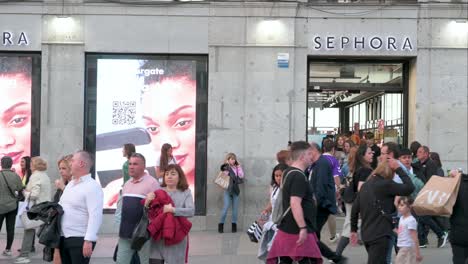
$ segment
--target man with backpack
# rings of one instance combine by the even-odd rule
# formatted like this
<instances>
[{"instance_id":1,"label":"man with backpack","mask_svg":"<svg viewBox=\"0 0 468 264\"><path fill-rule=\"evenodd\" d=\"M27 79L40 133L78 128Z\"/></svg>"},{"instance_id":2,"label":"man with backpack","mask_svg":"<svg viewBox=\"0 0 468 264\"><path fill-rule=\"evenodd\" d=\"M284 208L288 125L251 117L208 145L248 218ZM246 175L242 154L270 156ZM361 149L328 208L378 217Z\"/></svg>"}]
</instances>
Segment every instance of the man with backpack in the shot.
<instances>
[{"instance_id":1,"label":"man with backpack","mask_svg":"<svg viewBox=\"0 0 468 264\"><path fill-rule=\"evenodd\" d=\"M267 263L291 264L294 260L301 264L321 263L321 256L317 241L316 231L318 232L315 223L316 217L315 213L316 209L312 189L303 171L311 164L313 150L308 142L302 141L292 142L290 147L291 161L290 168L286 169L283 173L282 185L277 200L273 214L273 219L277 224L278 230L271 248L268 254Z\"/></svg>"}]
</instances>

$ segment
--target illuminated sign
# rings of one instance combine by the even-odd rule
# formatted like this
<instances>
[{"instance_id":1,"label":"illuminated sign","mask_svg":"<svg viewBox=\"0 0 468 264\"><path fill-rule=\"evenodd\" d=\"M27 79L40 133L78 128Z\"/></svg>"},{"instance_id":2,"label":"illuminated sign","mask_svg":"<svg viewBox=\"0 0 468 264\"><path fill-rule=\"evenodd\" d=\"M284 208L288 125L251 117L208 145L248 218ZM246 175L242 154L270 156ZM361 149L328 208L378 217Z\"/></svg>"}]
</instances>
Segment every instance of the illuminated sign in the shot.
<instances>
[{"instance_id":1,"label":"illuminated sign","mask_svg":"<svg viewBox=\"0 0 468 264\"><path fill-rule=\"evenodd\" d=\"M23 32L16 33L8 31L5 31L1 32L1 37L2 45L5 46L20 46L25 45L25 46L29 45L29 40L27 34Z\"/></svg>"},{"instance_id":2,"label":"illuminated sign","mask_svg":"<svg viewBox=\"0 0 468 264\"><path fill-rule=\"evenodd\" d=\"M332 51L341 50L365 50L369 49L377 51L379 50L396 51L413 51L414 47L413 43L410 37L399 38L391 36L384 37L376 36L372 37L356 36L315 36L313 39L313 50L328 50Z\"/></svg>"}]
</instances>

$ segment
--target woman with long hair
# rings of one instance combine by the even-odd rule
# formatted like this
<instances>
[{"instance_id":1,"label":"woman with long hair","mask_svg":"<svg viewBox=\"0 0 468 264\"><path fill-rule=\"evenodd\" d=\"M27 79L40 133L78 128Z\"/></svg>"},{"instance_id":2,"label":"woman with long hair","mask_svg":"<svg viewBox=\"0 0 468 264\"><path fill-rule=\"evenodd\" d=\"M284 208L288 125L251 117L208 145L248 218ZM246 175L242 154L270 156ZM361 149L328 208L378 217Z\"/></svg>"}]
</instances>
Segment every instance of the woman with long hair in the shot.
<instances>
[{"instance_id":1,"label":"woman with long hair","mask_svg":"<svg viewBox=\"0 0 468 264\"><path fill-rule=\"evenodd\" d=\"M161 185L162 189L170 196L174 205L168 204L164 205L163 212L171 214L176 217L192 217L194 214L194 208L193 197L185 174L180 166L176 164L169 164L164 172L163 181ZM166 245L163 240L151 240L151 254L149 264L169 263L186 263L186 257L188 253L187 240L188 242L187 235L180 243L172 245ZM145 202L147 208L156 197L154 192L147 195ZM151 212L147 213L150 215Z\"/></svg>"},{"instance_id":2,"label":"woman with long hair","mask_svg":"<svg viewBox=\"0 0 468 264\"><path fill-rule=\"evenodd\" d=\"M243 182L241 181L244 177L244 173L242 168L237 159L236 155L233 153L227 153L224 163L221 167L221 171L230 177L230 182L227 190L224 190L223 202L224 202L223 208L221 214L220 221L218 225L218 232L223 234L224 230L224 225L228 209L232 203L232 221L231 219L233 233L237 232L237 217L239 201L240 190L238 185Z\"/></svg>"},{"instance_id":3,"label":"woman with long hair","mask_svg":"<svg viewBox=\"0 0 468 264\"><path fill-rule=\"evenodd\" d=\"M27 156L23 156L25 157L22 157L20 162L21 172L20 176L22 180L24 186L26 186L28 183L30 179L32 173L31 168L31 157Z\"/></svg>"},{"instance_id":4,"label":"woman with long hair","mask_svg":"<svg viewBox=\"0 0 468 264\"><path fill-rule=\"evenodd\" d=\"M437 168L437 175L441 176L445 176L445 174L442 168L442 164L441 161L439 154L436 152L430 152L429 156L432 161L436 164Z\"/></svg>"},{"instance_id":5,"label":"woman with long hair","mask_svg":"<svg viewBox=\"0 0 468 264\"><path fill-rule=\"evenodd\" d=\"M373 153L369 147L368 148L366 144L362 144L358 147L351 147L349 154L349 158L348 162L349 166L349 172L346 178L346 183L344 188L351 188L351 193L357 194L359 191L362 185L367 179L368 176L372 173L371 164L373 157ZM342 197L345 201L346 214L342 232L341 237L337 245L336 251L337 255L341 255L349 243L350 231L350 224L352 204L354 200L350 197Z\"/></svg>"},{"instance_id":6,"label":"woman with long hair","mask_svg":"<svg viewBox=\"0 0 468 264\"><path fill-rule=\"evenodd\" d=\"M159 160L157 160L156 165L156 176L158 180L162 183L165 171L169 164L170 165L177 164L177 162L173 155L172 149L173 151L173 149L171 145L167 143L166 143L162 145Z\"/></svg>"},{"instance_id":7,"label":"woman with long hair","mask_svg":"<svg viewBox=\"0 0 468 264\"><path fill-rule=\"evenodd\" d=\"M127 159L124 163L122 167L123 180L123 184L125 184L130 178L128 171L128 166L129 160L132 155L132 154L136 153L136 149L134 144L128 143L126 144L124 144L122 152L123 156Z\"/></svg>"},{"instance_id":8,"label":"woman with long hair","mask_svg":"<svg viewBox=\"0 0 468 264\"><path fill-rule=\"evenodd\" d=\"M368 178L366 182L362 185L356 199L353 204L351 215L351 230L350 239L353 244L357 244L357 240L358 220L360 216L362 222L361 227L361 236L368 254L368 264L383 264L387 262L386 256L387 256L391 239L395 227L394 216L397 215L394 201L396 196L408 196L415 190L411 180L405 171L400 167L400 163L395 158L387 158L381 162ZM396 173L401 179L402 183L396 183L393 179Z\"/></svg>"}]
</instances>

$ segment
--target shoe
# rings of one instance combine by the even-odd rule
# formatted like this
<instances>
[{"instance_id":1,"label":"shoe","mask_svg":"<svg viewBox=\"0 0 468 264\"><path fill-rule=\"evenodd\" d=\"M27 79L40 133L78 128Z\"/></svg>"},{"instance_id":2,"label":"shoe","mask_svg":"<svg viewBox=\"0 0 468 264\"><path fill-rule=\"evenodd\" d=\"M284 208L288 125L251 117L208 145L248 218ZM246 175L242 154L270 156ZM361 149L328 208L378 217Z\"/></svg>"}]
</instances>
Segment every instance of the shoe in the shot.
<instances>
[{"instance_id":1,"label":"shoe","mask_svg":"<svg viewBox=\"0 0 468 264\"><path fill-rule=\"evenodd\" d=\"M427 248L428 246L428 244L426 243L425 244L421 244L420 243L419 248Z\"/></svg>"},{"instance_id":2,"label":"shoe","mask_svg":"<svg viewBox=\"0 0 468 264\"><path fill-rule=\"evenodd\" d=\"M236 223L232 223L232 233L236 233L237 231L237 224Z\"/></svg>"},{"instance_id":3,"label":"shoe","mask_svg":"<svg viewBox=\"0 0 468 264\"><path fill-rule=\"evenodd\" d=\"M218 233L223 233L224 231L223 232L224 224L223 223L219 223L218 226Z\"/></svg>"},{"instance_id":4,"label":"shoe","mask_svg":"<svg viewBox=\"0 0 468 264\"><path fill-rule=\"evenodd\" d=\"M330 243L334 243L337 242L338 238L339 238L339 234L337 234L334 236L329 238Z\"/></svg>"},{"instance_id":5,"label":"shoe","mask_svg":"<svg viewBox=\"0 0 468 264\"><path fill-rule=\"evenodd\" d=\"M18 257L15 261L14 263L16 264L17 263L30 263L31 261L29 258L25 257Z\"/></svg>"},{"instance_id":6,"label":"shoe","mask_svg":"<svg viewBox=\"0 0 468 264\"><path fill-rule=\"evenodd\" d=\"M31 253L35 253L36 249L35 251L35 247L33 247L30 252ZM21 252L23 250L19 249L18 248L17 252Z\"/></svg>"},{"instance_id":7,"label":"shoe","mask_svg":"<svg viewBox=\"0 0 468 264\"><path fill-rule=\"evenodd\" d=\"M443 236L439 238L438 237L438 242L437 247L440 248L444 247L446 245L448 236L447 232L444 232Z\"/></svg>"},{"instance_id":8,"label":"shoe","mask_svg":"<svg viewBox=\"0 0 468 264\"><path fill-rule=\"evenodd\" d=\"M2 254L4 256L9 256L7 257L12 256L12 254L11 250L4 250Z\"/></svg>"}]
</instances>

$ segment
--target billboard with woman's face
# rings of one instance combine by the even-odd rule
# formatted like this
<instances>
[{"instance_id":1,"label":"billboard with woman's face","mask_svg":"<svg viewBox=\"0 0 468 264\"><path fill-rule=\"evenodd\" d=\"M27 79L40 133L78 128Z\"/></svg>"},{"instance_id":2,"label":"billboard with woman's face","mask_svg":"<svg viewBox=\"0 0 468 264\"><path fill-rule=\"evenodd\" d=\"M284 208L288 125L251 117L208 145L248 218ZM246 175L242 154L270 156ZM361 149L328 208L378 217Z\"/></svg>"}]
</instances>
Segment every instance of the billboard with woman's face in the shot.
<instances>
[{"instance_id":1,"label":"billboard with woman's face","mask_svg":"<svg viewBox=\"0 0 468 264\"><path fill-rule=\"evenodd\" d=\"M31 100L32 88L32 58L25 56L4 56L0 54L0 148L0 158L4 156L10 156L13 160L13 165L12 169L19 173L21 172L20 162L22 157L31 155L31 112L32 104Z\"/></svg>"},{"instance_id":2,"label":"billboard with woman's face","mask_svg":"<svg viewBox=\"0 0 468 264\"><path fill-rule=\"evenodd\" d=\"M172 147L172 154L175 160L182 168L186 175L190 188L194 194L195 185L197 90L197 61L188 59L164 59L98 58L96 62L96 136L95 140L96 152L96 176L103 187L105 196L105 203L104 208L115 208L119 191L122 187L123 181L122 166L126 159L123 152L123 145L130 142L136 146L136 152L143 154L146 158L146 165L148 173L155 177L155 168L159 159L162 145L168 142Z\"/></svg>"}]
</instances>

